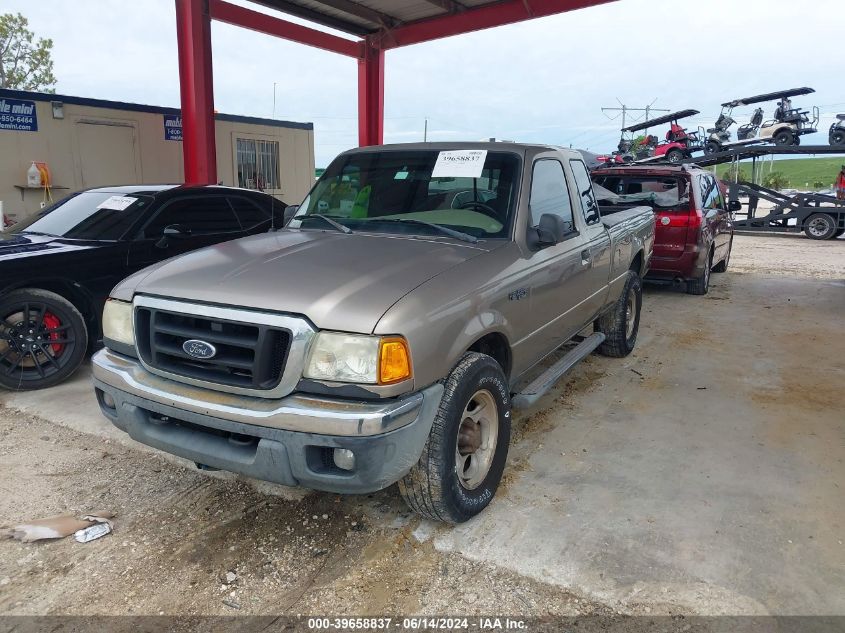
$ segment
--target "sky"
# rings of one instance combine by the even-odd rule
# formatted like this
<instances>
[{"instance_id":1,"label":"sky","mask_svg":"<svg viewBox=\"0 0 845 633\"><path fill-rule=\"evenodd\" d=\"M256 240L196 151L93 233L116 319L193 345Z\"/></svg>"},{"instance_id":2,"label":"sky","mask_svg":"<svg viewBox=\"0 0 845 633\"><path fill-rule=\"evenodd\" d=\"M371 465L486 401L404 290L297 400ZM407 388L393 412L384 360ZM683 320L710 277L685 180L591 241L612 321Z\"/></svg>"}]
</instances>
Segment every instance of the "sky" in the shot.
<instances>
[{"instance_id":1,"label":"sky","mask_svg":"<svg viewBox=\"0 0 845 633\"><path fill-rule=\"evenodd\" d=\"M422 141L426 118L429 141L499 139L567 145L598 152L614 150L622 123L616 112L602 112L602 106L645 107L700 110L702 114L687 121L691 127L712 125L723 101L792 87L811 86L818 92L792 101L806 109L818 104L822 115L819 134L801 139L803 143L827 144L827 130L836 113L845 111L845 94L841 0L804 0L799 4L782 0L619 0L609 4L386 52L386 142ZM37 36L53 38L57 94L179 107L174 0L0 0L0 12L24 13ZM357 75L356 60L220 23L212 23L215 108L224 113L314 122L316 166L325 166L336 154L357 144ZM734 111L740 125L748 121L752 107ZM232 1L270 13L245 0ZM766 104L767 119L775 105Z\"/></svg>"}]
</instances>

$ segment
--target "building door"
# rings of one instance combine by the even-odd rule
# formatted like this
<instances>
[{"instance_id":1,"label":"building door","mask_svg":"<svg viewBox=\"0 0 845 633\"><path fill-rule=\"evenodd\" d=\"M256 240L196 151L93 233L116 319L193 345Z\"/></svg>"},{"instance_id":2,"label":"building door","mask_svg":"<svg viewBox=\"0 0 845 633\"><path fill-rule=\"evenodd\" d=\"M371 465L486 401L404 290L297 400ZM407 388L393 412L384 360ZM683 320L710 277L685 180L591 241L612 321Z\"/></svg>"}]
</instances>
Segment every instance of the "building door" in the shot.
<instances>
[{"instance_id":1,"label":"building door","mask_svg":"<svg viewBox=\"0 0 845 633\"><path fill-rule=\"evenodd\" d=\"M114 185L139 184L142 182L138 155L137 134L136 127L132 123L80 121L76 125L78 148L78 157L81 173L81 184L85 188Z\"/></svg>"}]
</instances>

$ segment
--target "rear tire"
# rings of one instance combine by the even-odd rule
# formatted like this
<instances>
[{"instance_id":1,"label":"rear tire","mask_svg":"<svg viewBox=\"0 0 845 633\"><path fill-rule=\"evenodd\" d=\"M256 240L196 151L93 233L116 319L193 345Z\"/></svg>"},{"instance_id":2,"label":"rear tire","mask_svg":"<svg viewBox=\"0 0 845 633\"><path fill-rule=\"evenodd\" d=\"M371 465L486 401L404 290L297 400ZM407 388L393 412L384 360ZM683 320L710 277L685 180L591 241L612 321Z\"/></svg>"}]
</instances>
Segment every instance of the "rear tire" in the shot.
<instances>
[{"instance_id":1,"label":"rear tire","mask_svg":"<svg viewBox=\"0 0 845 633\"><path fill-rule=\"evenodd\" d=\"M834 237L834 239L837 238L841 237L844 233L845 235L845 228L841 229L839 229L835 232Z\"/></svg>"},{"instance_id":2,"label":"rear tire","mask_svg":"<svg viewBox=\"0 0 845 633\"><path fill-rule=\"evenodd\" d=\"M708 155L716 153L721 150L721 145L714 141L708 141L704 148L704 153Z\"/></svg>"},{"instance_id":3,"label":"rear tire","mask_svg":"<svg viewBox=\"0 0 845 633\"><path fill-rule=\"evenodd\" d=\"M598 347L598 352L603 355L613 357L624 357L630 354L635 347L639 326L642 302L642 282L639 275L632 270L627 273L627 278L621 295L612 308L598 319L594 324L594 331L604 333L607 339Z\"/></svg>"},{"instance_id":4,"label":"rear tire","mask_svg":"<svg viewBox=\"0 0 845 633\"><path fill-rule=\"evenodd\" d=\"M833 217L825 213L814 213L808 217L805 222L803 230L808 238L816 240L826 240L835 237L837 229L835 221Z\"/></svg>"},{"instance_id":5,"label":"rear tire","mask_svg":"<svg viewBox=\"0 0 845 633\"><path fill-rule=\"evenodd\" d=\"M699 277L687 281L687 293L694 295L705 295L708 293L711 273L713 262L713 251L711 250L708 256L707 263L703 271Z\"/></svg>"},{"instance_id":6,"label":"rear tire","mask_svg":"<svg viewBox=\"0 0 845 633\"><path fill-rule=\"evenodd\" d=\"M841 146L845 145L845 130L836 130L830 134L829 138L829 142L831 146Z\"/></svg>"},{"instance_id":7,"label":"rear tire","mask_svg":"<svg viewBox=\"0 0 845 633\"><path fill-rule=\"evenodd\" d=\"M793 145L795 137L791 131L787 130L782 130L774 135L773 139L776 145L780 146L784 146Z\"/></svg>"},{"instance_id":8,"label":"rear tire","mask_svg":"<svg viewBox=\"0 0 845 633\"><path fill-rule=\"evenodd\" d=\"M88 345L88 334L84 318L74 305L58 294L40 289L22 289L11 292L0 300L0 386L13 390L34 390L53 386L63 381L76 371L84 359Z\"/></svg>"},{"instance_id":9,"label":"rear tire","mask_svg":"<svg viewBox=\"0 0 845 633\"><path fill-rule=\"evenodd\" d=\"M724 259L717 264L712 270L717 273L723 273L727 271L731 254L732 248L732 238L731 238L727 252Z\"/></svg>"},{"instance_id":10,"label":"rear tire","mask_svg":"<svg viewBox=\"0 0 845 633\"><path fill-rule=\"evenodd\" d=\"M401 495L412 510L424 517L450 523L464 522L481 512L491 502L501 480L507 457L510 436L511 408L509 387L501 367L492 357L474 352L467 352L445 381L443 397L423 451L418 461L398 484Z\"/></svg>"}]
</instances>

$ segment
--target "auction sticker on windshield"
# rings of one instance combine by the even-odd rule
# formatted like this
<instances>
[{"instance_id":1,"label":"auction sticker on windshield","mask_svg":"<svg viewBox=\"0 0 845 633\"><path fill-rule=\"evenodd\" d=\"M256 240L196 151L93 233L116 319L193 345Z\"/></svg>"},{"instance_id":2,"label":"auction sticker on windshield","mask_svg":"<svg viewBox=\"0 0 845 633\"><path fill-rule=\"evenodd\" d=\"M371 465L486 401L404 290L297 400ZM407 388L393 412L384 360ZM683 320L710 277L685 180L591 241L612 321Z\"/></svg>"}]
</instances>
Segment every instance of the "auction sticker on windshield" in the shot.
<instances>
[{"instance_id":1,"label":"auction sticker on windshield","mask_svg":"<svg viewBox=\"0 0 845 633\"><path fill-rule=\"evenodd\" d=\"M97 206L97 209L102 209L122 211L130 206L139 199L127 196L111 196Z\"/></svg>"},{"instance_id":2,"label":"auction sticker on windshield","mask_svg":"<svg viewBox=\"0 0 845 633\"><path fill-rule=\"evenodd\" d=\"M432 173L432 178L455 178L459 177L476 178L481 177L488 150L461 150L459 151L440 151Z\"/></svg>"}]
</instances>

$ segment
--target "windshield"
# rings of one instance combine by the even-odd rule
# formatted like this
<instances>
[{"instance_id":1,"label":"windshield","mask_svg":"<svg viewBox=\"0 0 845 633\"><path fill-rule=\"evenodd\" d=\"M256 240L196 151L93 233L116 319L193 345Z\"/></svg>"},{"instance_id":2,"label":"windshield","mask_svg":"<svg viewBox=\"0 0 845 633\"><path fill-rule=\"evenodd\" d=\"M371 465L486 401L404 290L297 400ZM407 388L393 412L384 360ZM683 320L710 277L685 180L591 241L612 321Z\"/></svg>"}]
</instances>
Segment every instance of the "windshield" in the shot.
<instances>
[{"instance_id":1,"label":"windshield","mask_svg":"<svg viewBox=\"0 0 845 633\"><path fill-rule=\"evenodd\" d=\"M108 192L88 191L65 199L46 209L39 214L14 226L9 232L14 233L33 233L75 239L108 240L117 240L124 236L138 218L137 211L151 202L152 198L146 196L117 194Z\"/></svg>"},{"instance_id":2,"label":"windshield","mask_svg":"<svg viewBox=\"0 0 845 633\"><path fill-rule=\"evenodd\" d=\"M593 175L594 194L602 205L622 205L643 204L664 209L671 209L689 205L689 193L686 180L681 178L654 176Z\"/></svg>"},{"instance_id":3,"label":"windshield","mask_svg":"<svg viewBox=\"0 0 845 633\"><path fill-rule=\"evenodd\" d=\"M396 151L359 153L342 156L332 163L303 203L291 224L295 228L327 228L327 223L316 216L323 216L355 231L360 230L406 234L445 235L438 227L450 229L474 238L507 238L512 216L519 159L515 154L473 150L465 152L413 151ZM474 154L478 161L476 170L470 175L466 165L444 165L441 154Z\"/></svg>"}]
</instances>

